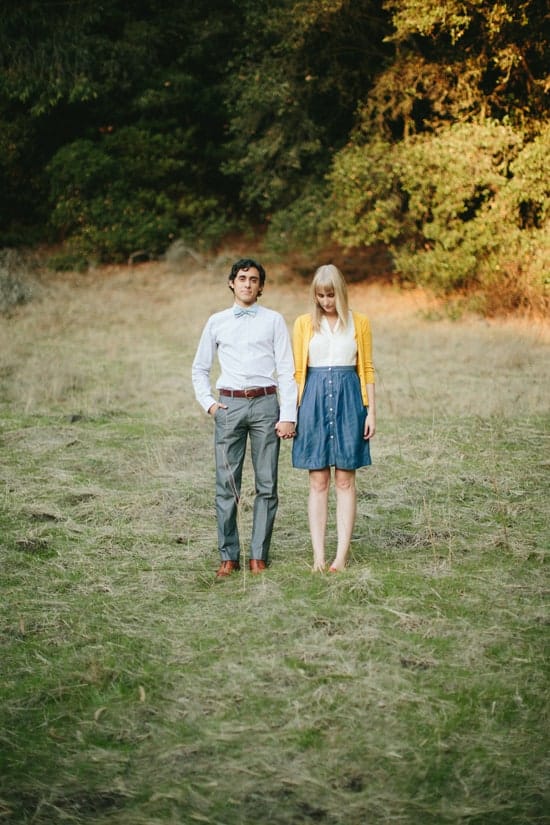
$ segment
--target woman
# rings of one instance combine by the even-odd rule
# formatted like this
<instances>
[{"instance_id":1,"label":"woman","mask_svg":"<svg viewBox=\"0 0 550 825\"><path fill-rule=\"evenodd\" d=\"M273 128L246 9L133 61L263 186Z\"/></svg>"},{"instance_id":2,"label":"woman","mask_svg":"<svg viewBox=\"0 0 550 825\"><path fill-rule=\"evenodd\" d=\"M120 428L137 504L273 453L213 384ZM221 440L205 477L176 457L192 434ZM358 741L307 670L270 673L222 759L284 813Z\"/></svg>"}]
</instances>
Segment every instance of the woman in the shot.
<instances>
[{"instance_id":1,"label":"woman","mask_svg":"<svg viewBox=\"0 0 550 825\"><path fill-rule=\"evenodd\" d=\"M340 271L332 264L319 267L311 284L312 311L297 318L293 329L293 346L298 392L298 419L292 454L293 467L309 470L308 517L314 557L313 571L325 570L325 539L332 466L336 469L334 475L336 495L337 553L329 569L333 573L343 570L347 561L356 512L355 471L360 467L371 464L369 441L375 433L375 392L371 329L367 317L349 310L346 284Z\"/></svg>"}]
</instances>

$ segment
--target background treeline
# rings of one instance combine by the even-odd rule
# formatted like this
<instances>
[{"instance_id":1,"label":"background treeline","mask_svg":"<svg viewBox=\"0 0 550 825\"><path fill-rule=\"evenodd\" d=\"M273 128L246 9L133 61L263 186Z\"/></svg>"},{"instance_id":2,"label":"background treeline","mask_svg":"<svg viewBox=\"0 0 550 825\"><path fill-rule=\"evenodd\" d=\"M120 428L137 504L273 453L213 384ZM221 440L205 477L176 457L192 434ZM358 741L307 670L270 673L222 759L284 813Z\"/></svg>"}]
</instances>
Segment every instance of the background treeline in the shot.
<instances>
[{"instance_id":1,"label":"background treeline","mask_svg":"<svg viewBox=\"0 0 550 825\"><path fill-rule=\"evenodd\" d=\"M480 308L544 307L549 276L550 240L548 17L547 0L282 0L133 0L26 0L0 3L0 229L2 246L63 243L53 263L60 268L123 260L138 249L157 256L179 237L196 246L214 244L230 232L262 231L269 246L279 252L320 250L331 242L351 249L384 245L400 278L445 290L463 289L478 296Z\"/></svg>"}]
</instances>

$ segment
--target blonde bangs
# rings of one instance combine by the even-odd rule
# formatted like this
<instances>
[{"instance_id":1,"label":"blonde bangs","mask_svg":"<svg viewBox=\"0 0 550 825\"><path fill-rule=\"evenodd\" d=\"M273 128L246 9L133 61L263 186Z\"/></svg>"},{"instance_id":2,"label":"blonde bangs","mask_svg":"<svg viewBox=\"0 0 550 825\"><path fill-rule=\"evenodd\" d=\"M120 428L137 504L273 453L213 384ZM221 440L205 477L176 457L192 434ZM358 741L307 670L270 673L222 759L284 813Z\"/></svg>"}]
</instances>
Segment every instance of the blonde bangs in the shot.
<instances>
[{"instance_id":1,"label":"blonde bangs","mask_svg":"<svg viewBox=\"0 0 550 825\"><path fill-rule=\"evenodd\" d=\"M316 271L310 286L310 298L312 306L312 318L314 330L319 331L321 321L323 317L323 312L316 299L316 294L319 289L331 289L334 291L336 308L339 320L343 328L347 327L348 319L348 309L349 311L347 288L343 275L337 267L332 264L327 264L319 267Z\"/></svg>"}]
</instances>

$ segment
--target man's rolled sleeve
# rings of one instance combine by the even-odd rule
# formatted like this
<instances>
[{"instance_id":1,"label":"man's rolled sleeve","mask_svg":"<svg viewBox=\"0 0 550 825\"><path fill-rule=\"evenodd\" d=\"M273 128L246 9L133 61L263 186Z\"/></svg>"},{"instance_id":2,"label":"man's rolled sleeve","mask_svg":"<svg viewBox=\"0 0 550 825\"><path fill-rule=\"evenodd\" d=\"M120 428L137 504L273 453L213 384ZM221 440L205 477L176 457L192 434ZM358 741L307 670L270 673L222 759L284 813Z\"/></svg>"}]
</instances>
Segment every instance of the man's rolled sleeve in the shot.
<instances>
[{"instance_id":1,"label":"man's rolled sleeve","mask_svg":"<svg viewBox=\"0 0 550 825\"><path fill-rule=\"evenodd\" d=\"M297 396L297 386L294 377L294 362L290 337L283 317L279 316L276 323L275 348L275 361L279 393L280 411L280 421L296 422Z\"/></svg>"}]
</instances>

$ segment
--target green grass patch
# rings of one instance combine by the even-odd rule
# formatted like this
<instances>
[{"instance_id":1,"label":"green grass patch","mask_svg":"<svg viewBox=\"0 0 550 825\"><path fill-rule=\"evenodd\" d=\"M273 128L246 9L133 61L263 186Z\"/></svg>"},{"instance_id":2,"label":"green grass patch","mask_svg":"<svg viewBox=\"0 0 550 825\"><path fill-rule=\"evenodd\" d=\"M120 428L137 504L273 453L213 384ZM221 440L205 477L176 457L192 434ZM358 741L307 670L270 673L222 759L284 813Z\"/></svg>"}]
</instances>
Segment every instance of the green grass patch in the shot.
<instances>
[{"instance_id":1,"label":"green grass patch","mask_svg":"<svg viewBox=\"0 0 550 825\"><path fill-rule=\"evenodd\" d=\"M521 417L437 415L423 406L410 417L399 408L381 415L372 467L358 473L358 514L349 568L339 576L313 575L306 515L307 475L291 469L288 444L282 449L280 509L267 574L252 578L245 570L222 583L213 578L217 563L211 429L187 395L182 407L179 391L159 415L160 388L145 402L129 393L126 407L79 399L88 412L72 419L75 397L25 411L17 400L3 402L0 426L0 517L2 584L0 608L0 821L31 824L162 825L199 822L226 825L321 823L328 825L442 825L542 825L548 813L548 566L547 437L550 420L539 405ZM249 466L245 473L240 521L245 548L250 528L253 491ZM9 396L16 400L17 360L15 356ZM333 502L327 543L335 545ZM154 388L159 364L150 364L149 385ZM172 370L182 369L174 348Z\"/></svg>"}]
</instances>

